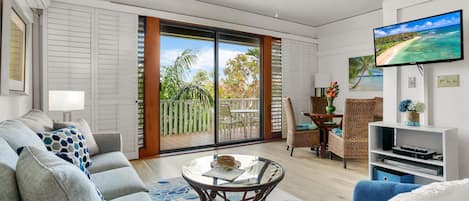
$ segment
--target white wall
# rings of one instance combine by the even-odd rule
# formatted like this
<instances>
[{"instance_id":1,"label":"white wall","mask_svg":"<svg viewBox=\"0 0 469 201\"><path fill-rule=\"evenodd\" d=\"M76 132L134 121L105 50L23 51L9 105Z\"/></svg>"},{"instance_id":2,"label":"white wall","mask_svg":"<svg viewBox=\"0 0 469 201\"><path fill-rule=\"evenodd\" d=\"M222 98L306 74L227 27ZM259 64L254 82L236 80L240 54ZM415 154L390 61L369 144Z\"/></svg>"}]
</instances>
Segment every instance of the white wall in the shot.
<instances>
[{"instance_id":1,"label":"white wall","mask_svg":"<svg viewBox=\"0 0 469 201\"><path fill-rule=\"evenodd\" d=\"M467 59L462 61L430 64L425 64L424 67L428 76L428 101L429 107L427 111L429 116L430 122L437 126L457 127L459 132L460 168L460 177L469 177L469 160L465 160L469 157L469 147L466 145L469 144L469 107L466 106L469 101L469 81L469 62ZM385 0L383 4L384 12L389 14L384 15L384 21L391 22L393 17L399 21L406 21L460 9L467 11L469 10L469 1L446 1L442 0L424 1L413 1L417 4L411 5L407 4L404 8L399 8L409 2L405 0ZM399 99L410 98L420 100L425 100L423 79L413 67L403 67L397 73L401 83L396 90L389 90L384 93L397 93ZM450 88L436 88L436 82L437 76L442 75L447 75L450 74L460 74L460 87ZM408 76L415 76L419 77L416 89L409 89L406 84ZM464 12L464 27L469 27L469 16ZM464 31L464 38L469 38L469 31ZM464 45L464 49L469 49L469 43L466 41ZM392 10L396 10L394 16ZM468 58L466 53L465 58Z\"/></svg>"},{"instance_id":2,"label":"white wall","mask_svg":"<svg viewBox=\"0 0 469 201\"><path fill-rule=\"evenodd\" d=\"M317 45L315 44L286 39L282 39L282 56L283 90L283 97L291 97L294 108L297 122L307 122L311 120L303 116L300 112L310 112L310 96L314 94L313 83L313 75L317 70Z\"/></svg>"},{"instance_id":3,"label":"white wall","mask_svg":"<svg viewBox=\"0 0 469 201\"><path fill-rule=\"evenodd\" d=\"M334 103L336 106L338 111L344 111L344 103L346 98L372 98L376 96L382 96L382 91L370 91L366 92L350 91L348 87L349 74L348 73L348 59L352 57L371 55L373 54L373 36L372 29L382 25L382 11L380 10L355 17L318 27L319 48L318 59L319 64L318 69L321 74L325 73L330 75L332 81L338 81L340 85L340 94Z\"/></svg>"}]
</instances>

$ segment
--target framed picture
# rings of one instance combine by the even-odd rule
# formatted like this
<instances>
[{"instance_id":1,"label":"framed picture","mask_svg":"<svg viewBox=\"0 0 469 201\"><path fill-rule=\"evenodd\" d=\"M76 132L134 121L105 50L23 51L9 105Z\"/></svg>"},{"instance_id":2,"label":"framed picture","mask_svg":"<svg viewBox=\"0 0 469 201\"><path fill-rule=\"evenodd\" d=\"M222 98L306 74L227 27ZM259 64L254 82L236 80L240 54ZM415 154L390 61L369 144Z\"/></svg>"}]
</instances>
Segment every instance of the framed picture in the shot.
<instances>
[{"instance_id":1,"label":"framed picture","mask_svg":"<svg viewBox=\"0 0 469 201\"><path fill-rule=\"evenodd\" d=\"M383 73L382 69L375 67L374 55L370 55L366 56L362 56L349 58L349 91L383 91Z\"/></svg>"},{"instance_id":2,"label":"framed picture","mask_svg":"<svg viewBox=\"0 0 469 201\"><path fill-rule=\"evenodd\" d=\"M1 38L0 47L1 45L0 58L0 95L4 96L13 95L28 95L31 90L32 54L32 31L33 15L31 10L27 5L20 4L15 0L1 0L0 2L1 7L0 11L1 21L1 30L0 34Z\"/></svg>"},{"instance_id":3,"label":"framed picture","mask_svg":"<svg viewBox=\"0 0 469 201\"><path fill-rule=\"evenodd\" d=\"M25 79L26 47L26 24L23 20L13 8L10 17L10 49L9 47L10 55L10 61L8 66L9 78L9 90L19 92L25 92Z\"/></svg>"}]
</instances>

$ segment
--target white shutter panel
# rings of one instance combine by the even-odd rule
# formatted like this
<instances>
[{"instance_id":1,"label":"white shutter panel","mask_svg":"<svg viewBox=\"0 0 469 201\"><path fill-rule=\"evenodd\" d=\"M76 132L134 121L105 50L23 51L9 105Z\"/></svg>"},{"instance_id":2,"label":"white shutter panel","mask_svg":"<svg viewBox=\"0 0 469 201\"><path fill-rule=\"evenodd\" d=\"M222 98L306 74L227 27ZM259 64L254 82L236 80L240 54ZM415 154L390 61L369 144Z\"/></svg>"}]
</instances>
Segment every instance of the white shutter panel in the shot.
<instances>
[{"instance_id":1,"label":"white shutter panel","mask_svg":"<svg viewBox=\"0 0 469 201\"><path fill-rule=\"evenodd\" d=\"M55 3L50 6L45 13L45 28L44 41L45 53L44 78L45 82L44 91L44 108L48 111L48 90L78 90L85 91L85 110L81 111L73 112L73 118L83 117L92 123L91 118L91 37L91 16L92 12L91 8L58 3ZM62 119L62 113L58 112L50 112L51 117L55 119Z\"/></svg>"},{"instance_id":2,"label":"white shutter panel","mask_svg":"<svg viewBox=\"0 0 469 201\"><path fill-rule=\"evenodd\" d=\"M83 117L89 122L94 132L118 132L122 134L124 153L130 158L138 158L137 135L137 78L137 42L138 16L136 15L54 2L45 12L45 24L44 37L47 38L44 50L45 54L44 77L45 83L44 94L47 94L49 90L84 90L86 98L85 111L73 112L73 119ZM53 119L60 120L62 113L49 113ZM47 95L44 95L44 108L47 110Z\"/></svg>"},{"instance_id":3,"label":"white shutter panel","mask_svg":"<svg viewBox=\"0 0 469 201\"><path fill-rule=\"evenodd\" d=\"M137 42L138 18L136 15L120 13L106 10L96 10L97 26L97 81L96 98L97 104L96 109L97 131L119 131L122 135L123 139L124 151L130 158L136 158L138 153L137 140L137 106L136 102L137 98Z\"/></svg>"}]
</instances>

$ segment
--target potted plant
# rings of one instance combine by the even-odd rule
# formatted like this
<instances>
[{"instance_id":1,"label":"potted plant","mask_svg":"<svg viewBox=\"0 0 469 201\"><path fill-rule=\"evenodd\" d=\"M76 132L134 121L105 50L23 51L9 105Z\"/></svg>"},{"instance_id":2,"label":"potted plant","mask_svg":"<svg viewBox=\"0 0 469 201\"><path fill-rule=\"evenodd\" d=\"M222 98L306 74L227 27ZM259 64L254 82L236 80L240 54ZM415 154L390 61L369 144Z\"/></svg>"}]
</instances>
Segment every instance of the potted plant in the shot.
<instances>
[{"instance_id":1,"label":"potted plant","mask_svg":"<svg viewBox=\"0 0 469 201\"><path fill-rule=\"evenodd\" d=\"M339 92L339 86L337 81L333 81L335 82L331 82L330 85L327 90L326 97L327 101L326 112L328 114L332 114L334 113L336 109L334 105L333 104L334 99L338 96Z\"/></svg>"},{"instance_id":2,"label":"potted plant","mask_svg":"<svg viewBox=\"0 0 469 201\"><path fill-rule=\"evenodd\" d=\"M407 99L401 101L399 107L400 112L407 112L407 117L408 121L405 123L409 126L420 126L420 117L419 119L420 113L423 113L425 109L425 104L421 102L419 102L413 103L412 100Z\"/></svg>"}]
</instances>

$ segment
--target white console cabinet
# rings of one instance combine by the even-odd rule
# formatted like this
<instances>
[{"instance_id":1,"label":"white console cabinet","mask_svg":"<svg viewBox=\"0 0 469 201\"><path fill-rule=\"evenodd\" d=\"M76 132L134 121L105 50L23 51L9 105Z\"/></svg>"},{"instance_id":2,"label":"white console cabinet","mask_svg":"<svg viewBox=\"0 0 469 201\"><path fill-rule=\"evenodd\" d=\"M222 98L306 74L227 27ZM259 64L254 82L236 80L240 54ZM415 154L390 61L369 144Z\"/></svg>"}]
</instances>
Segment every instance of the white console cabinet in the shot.
<instances>
[{"instance_id":1,"label":"white console cabinet","mask_svg":"<svg viewBox=\"0 0 469 201\"><path fill-rule=\"evenodd\" d=\"M415 183L425 184L437 181L446 181L459 179L458 137L457 128L443 128L431 126L421 126L417 127L407 126L397 123L375 122L369 124L369 164L370 180L373 176L373 168L378 167L414 175ZM427 160L410 157L393 153L392 150L383 150L382 143L383 135L388 134L392 129L394 132L394 146L409 145L423 147L433 150L443 155L443 161L431 159ZM418 164L443 167L442 175L434 175L425 173L403 166L390 165L383 162L384 158L398 159L401 163ZM383 132L386 128L388 132Z\"/></svg>"}]
</instances>

